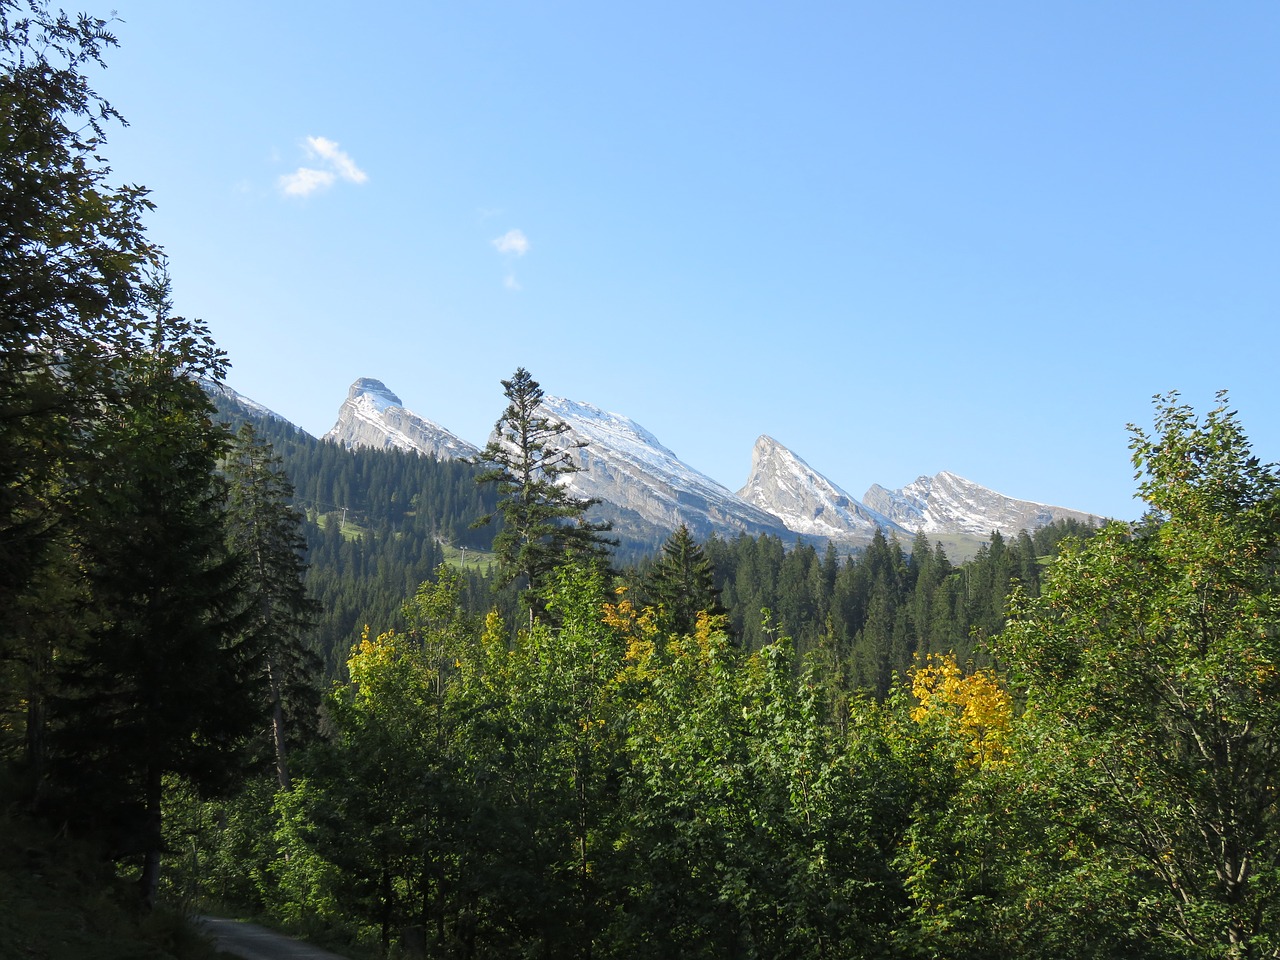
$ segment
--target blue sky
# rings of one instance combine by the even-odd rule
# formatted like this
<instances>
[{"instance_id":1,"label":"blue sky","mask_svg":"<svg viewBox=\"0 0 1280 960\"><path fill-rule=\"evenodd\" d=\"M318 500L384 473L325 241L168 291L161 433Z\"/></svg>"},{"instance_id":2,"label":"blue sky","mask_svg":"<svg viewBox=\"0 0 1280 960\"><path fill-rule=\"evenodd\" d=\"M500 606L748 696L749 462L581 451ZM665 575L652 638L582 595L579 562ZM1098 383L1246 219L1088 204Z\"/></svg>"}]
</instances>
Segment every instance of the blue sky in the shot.
<instances>
[{"instance_id":1,"label":"blue sky","mask_svg":"<svg viewBox=\"0 0 1280 960\"><path fill-rule=\"evenodd\" d=\"M115 0L119 46L95 84L130 120L107 144L116 179L152 188L151 236L169 251L177 312L205 319L233 365L228 384L316 434L326 431L356 377L381 378L413 410L480 444L503 407L499 380L525 365L547 391L633 417L688 463L735 490L747 480L755 437L767 432L856 497L946 469L1009 495L1124 517L1137 516L1125 424L1151 425L1153 394L1176 390L1201 411L1227 388L1260 457L1280 461L1280 377L1275 376L1280 295L1280 5L1273 3L603 3L511 2L345 4Z\"/></svg>"}]
</instances>

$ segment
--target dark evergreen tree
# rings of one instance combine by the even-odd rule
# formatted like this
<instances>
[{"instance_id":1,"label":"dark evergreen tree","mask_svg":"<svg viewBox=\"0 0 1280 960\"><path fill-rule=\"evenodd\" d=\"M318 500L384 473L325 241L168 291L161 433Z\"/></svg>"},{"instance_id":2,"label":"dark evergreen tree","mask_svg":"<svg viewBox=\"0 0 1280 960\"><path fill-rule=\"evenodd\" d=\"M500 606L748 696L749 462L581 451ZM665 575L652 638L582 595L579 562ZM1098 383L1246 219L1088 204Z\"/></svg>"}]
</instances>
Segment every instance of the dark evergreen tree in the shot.
<instances>
[{"instance_id":1,"label":"dark evergreen tree","mask_svg":"<svg viewBox=\"0 0 1280 960\"><path fill-rule=\"evenodd\" d=\"M700 612L716 615L725 614L719 599L720 591L714 586L714 572L710 561L685 525L681 524L665 543L657 562L649 572L644 585L647 598L659 611L659 625L665 632L676 635L692 635Z\"/></svg>"},{"instance_id":2,"label":"dark evergreen tree","mask_svg":"<svg viewBox=\"0 0 1280 960\"><path fill-rule=\"evenodd\" d=\"M603 536L610 525L586 520L586 510L600 501L572 496L562 480L579 469L572 454L586 444L562 441L568 425L549 419L540 407L544 392L527 370L520 366L511 379L501 381L508 404L495 425L496 437L489 442L479 459L489 467L477 477L477 482L495 484L500 499L498 509L505 523L493 542L498 557L500 583L520 582L532 616L543 607L539 597L547 574L570 556L582 561L604 560L612 543ZM481 519L480 524L492 520L492 514Z\"/></svg>"},{"instance_id":3,"label":"dark evergreen tree","mask_svg":"<svg viewBox=\"0 0 1280 960\"><path fill-rule=\"evenodd\" d=\"M228 519L230 547L243 562L245 575L240 587L251 616L249 639L264 661L277 780L282 788L290 788L288 728L312 729L319 700L317 686L320 662L306 641L319 609L305 592L305 543L298 518L289 505L294 490L272 448L258 440L251 425L245 424L237 434L224 468L230 484Z\"/></svg>"},{"instance_id":4,"label":"dark evergreen tree","mask_svg":"<svg viewBox=\"0 0 1280 960\"><path fill-rule=\"evenodd\" d=\"M146 324L151 336L148 351L118 360L120 402L100 414L93 426L94 465L83 477L75 550L82 568L84 634L59 652L57 692L50 703L51 800L70 823L102 831L116 857L136 856L141 863L140 888L146 904L154 897L159 871L164 776L177 773L205 791L228 788L241 768L243 744L261 716L253 681L261 669L244 637L245 620L239 564L226 548L225 490L214 470L228 438L211 420L212 407L193 377L220 374L223 361L201 325L169 316L165 282L151 291L155 319Z\"/></svg>"}]
</instances>

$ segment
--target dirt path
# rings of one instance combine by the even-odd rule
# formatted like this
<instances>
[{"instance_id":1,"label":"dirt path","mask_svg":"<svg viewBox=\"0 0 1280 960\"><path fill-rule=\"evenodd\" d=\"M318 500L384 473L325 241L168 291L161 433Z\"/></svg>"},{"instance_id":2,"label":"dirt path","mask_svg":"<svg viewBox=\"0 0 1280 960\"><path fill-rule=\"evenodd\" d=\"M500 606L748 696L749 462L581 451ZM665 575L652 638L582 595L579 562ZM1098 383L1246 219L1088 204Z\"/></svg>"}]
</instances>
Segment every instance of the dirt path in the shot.
<instances>
[{"instance_id":1,"label":"dirt path","mask_svg":"<svg viewBox=\"0 0 1280 960\"><path fill-rule=\"evenodd\" d=\"M212 917L200 917L197 922L214 937L215 945L218 950L245 960L346 960L339 955L305 943L248 922Z\"/></svg>"}]
</instances>

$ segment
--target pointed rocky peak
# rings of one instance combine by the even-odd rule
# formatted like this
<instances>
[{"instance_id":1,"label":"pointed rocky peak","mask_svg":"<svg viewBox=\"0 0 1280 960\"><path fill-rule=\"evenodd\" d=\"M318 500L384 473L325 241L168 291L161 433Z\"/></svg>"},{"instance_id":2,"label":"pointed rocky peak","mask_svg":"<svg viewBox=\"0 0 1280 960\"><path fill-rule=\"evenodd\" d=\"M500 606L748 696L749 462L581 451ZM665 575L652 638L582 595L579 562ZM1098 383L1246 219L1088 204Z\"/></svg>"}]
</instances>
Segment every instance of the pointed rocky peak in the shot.
<instances>
[{"instance_id":1,"label":"pointed rocky peak","mask_svg":"<svg viewBox=\"0 0 1280 960\"><path fill-rule=\"evenodd\" d=\"M564 481L573 495L602 500L601 508L615 523L615 531L636 522L665 535L683 523L700 539L712 533L733 535L737 533L786 535L786 529L777 518L738 497L716 481L681 461L648 430L628 417L586 403L545 395L540 406L549 418L569 426L562 438L566 447L583 442L587 446L571 450L580 471L565 476Z\"/></svg>"},{"instance_id":2,"label":"pointed rocky peak","mask_svg":"<svg viewBox=\"0 0 1280 960\"><path fill-rule=\"evenodd\" d=\"M337 423L323 438L350 448L400 449L432 456L443 460L470 457L479 453L478 449L437 424L406 409L398 396L381 381L373 378L359 378L352 384L346 400L339 409Z\"/></svg>"},{"instance_id":3,"label":"pointed rocky peak","mask_svg":"<svg viewBox=\"0 0 1280 960\"><path fill-rule=\"evenodd\" d=\"M378 410L383 410L389 407L403 407L402 400L381 381L373 378L359 378L350 386L348 394L348 401L364 403Z\"/></svg>"},{"instance_id":4,"label":"pointed rocky peak","mask_svg":"<svg viewBox=\"0 0 1280 960\"><path fill-rule=\"evenodd\" d=\"M868 506L888 517L907 530L929 534L960 534L985 538L994 530L1005 536L1016 535L1020 530L1034 531L1062 518L1102 526L1104 519L1084 512L1008 497L947 471L942 471L931 477L923 476L901 488L892 491L874 484L862 498Z\"/></svg>"},{"instance_id":5,"label":"pointed rocky peak","mask_svg":"<svg viewBox=\"0 0 1280 960\"><path fill-rule=\"evenodd\" d=\"M888 532L904 532L887 518L868 508L807 464L803 459L769 436L763 435L757 439L753 451L751 473L746 484L738 493L739 497L776 516L793 532L851 543L868 543L878 529Z\"/></svg>"}]
</instances>

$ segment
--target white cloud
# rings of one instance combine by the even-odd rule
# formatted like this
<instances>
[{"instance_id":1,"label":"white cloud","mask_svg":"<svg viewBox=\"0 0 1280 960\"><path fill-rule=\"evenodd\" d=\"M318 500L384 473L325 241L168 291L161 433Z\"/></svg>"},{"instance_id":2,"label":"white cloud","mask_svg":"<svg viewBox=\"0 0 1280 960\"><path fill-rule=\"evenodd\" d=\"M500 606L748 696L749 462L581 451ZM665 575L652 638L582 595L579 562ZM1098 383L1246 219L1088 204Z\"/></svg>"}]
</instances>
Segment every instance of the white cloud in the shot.
<instances>
[{"instance_id":1,"label":"white cloud","mask_svg":"<svg viewBox=\"0 0 1280 960\"><path fill-rule=\"evenodd\" d=\"M530 248L530 243L522 231L518 229L512 229L492 241L494 247L500 252L506 254L513 254L518 257L524 256Z\"/></svg>"},{"instance_id":2,"label":"white cloud","mask_svg":"<svg viewBox=\"0 0 1280 960\"><path fill-rule=\"evenodd\" d=\"M348 154L341 150L336 142L323 137L308 136L304 142L309 157L322 161L326 169L301 166L292 173L281 176L277 182L281 190L287 196L307 196L314 192L331 187L338 178L354 183L364 183L368 178L366 173L358 167Z\"/></svg>"},{"instance_id":3,"label":"white cloud","mask_svg":"<svg viewBox=\"0 0 1280 960\"><path fill-rule=\"evenodd\" d=\"M301 167L290 174L282 175L279 179L279 186L286 195L293 196L306 196L318 190L331 186L336 178L332 172Z\"/></svg>"},{"instance_id":4,"label":"white cloud","mask_svg":"<svg viewBox=\"0 0 1280 960\"><path fill-rule=\"evenodd\" d=\"M345 180L356 183L362 183L367 180L367 176L354 162L349 155L340 149L337 143L322 137L314 137L308 136L305 141L311 154L327 162L334 171Z\"/></svg>"}]
</instances>

